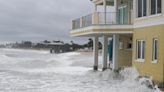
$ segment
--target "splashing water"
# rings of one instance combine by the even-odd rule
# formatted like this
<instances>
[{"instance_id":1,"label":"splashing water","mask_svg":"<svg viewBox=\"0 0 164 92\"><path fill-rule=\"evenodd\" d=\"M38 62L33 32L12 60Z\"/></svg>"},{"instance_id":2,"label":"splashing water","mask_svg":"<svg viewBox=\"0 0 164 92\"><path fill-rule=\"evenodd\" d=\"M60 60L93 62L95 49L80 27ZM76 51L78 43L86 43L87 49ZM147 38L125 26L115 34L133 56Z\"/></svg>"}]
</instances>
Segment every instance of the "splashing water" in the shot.
<instances>
[{"instance_id":1,"label":"splashing water","mask_svg":"<svg viewBox=\"0 0 164 92\"><path fill-rule=\"evenodd\" d=\"M109 70L103 72L99 71L96 72L92 71L93 60L92 59L92 54L88 53L83 53L73 52L61 54L49 54L48 51L41 51L27 50L5 49L0 49L0 92L158 92L158 90L149 89L149 88L144 85L140 85L147 79L141 79L137 82L136 79L139 75L136 69L134 68L127 68L121 71L119 75L115 74L113 71Z\"/></svg>"}]
</instances>

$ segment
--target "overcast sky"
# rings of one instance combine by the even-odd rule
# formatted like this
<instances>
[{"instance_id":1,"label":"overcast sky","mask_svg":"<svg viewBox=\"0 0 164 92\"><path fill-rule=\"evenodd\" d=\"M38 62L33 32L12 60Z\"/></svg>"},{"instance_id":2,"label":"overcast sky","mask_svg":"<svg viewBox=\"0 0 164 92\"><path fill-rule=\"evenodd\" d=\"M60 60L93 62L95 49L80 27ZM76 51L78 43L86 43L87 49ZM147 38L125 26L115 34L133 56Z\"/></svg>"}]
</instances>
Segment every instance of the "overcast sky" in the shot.
<instances>
[{"instance_id":1,"label":"overcast sky","mask_svg":"<svg viewBox=\"0 0 164 92\"><path fill-rule=\"evenodd\" d=\"M4 42L9 41L9 42L14 41L31 40L29 41L39 41L47 39L48 40L66 40L66 41L74 39L76 39L69 36L69 32L71 28L71 20L87 14L92 12L93 10L93 4L89 1L91 0L0 0L0 42ZM78 40L83 42L83 39Z\"/></svg>"}]
</instances>

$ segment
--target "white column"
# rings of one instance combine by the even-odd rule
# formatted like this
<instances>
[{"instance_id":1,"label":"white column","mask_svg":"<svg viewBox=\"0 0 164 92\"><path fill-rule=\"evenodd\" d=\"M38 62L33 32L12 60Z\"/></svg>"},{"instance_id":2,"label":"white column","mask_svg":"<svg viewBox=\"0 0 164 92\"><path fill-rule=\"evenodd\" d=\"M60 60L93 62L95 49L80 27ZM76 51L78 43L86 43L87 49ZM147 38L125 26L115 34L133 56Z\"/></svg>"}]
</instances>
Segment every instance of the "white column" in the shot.
<instances>
[{"instance_id":1,"label":"white column","mask_svg":"<svg viewBox=\"0 0 164 92\"><path fill-rule=\"evenodd\" d=\"M118 8L117 4L117 0L114 0L114 5L116 13L117 11L117 6Z\"/></svg>"},{"instance_id":2,"label":"white column","mask_svg":"<svg viewBox=\"0 0 164 92\"><path fill-rule=\"evenodd\" d=\"M114 7L116 14L115 12L114 19L115 23L117 23L117 15L118 13L117 8L118 8L117 4L117 0L114 0L114 5L115 9Z\"/></svg>"},{"instance_id":3,"label":"white column","mask_svg":"<svg viewBox=\"0 0 164 92\"><path fill-rule=\"evenodd\" d=\"M103 60L103 70L102 68L103 71L107 69L107 63L108 49L108 37L107 36L103 36L103 45L102 43L103 47L102 50L102 54L103 58L102 56Z\"/></svg>"},{"instance_id":4,"label":"white column","mask_svg":"<svg viewBox=\"0 0 164 92\"><path fill-rule=\"evenodd\" d=\"M119 69L118 68L118 60L119 56L118 58L119 50L119 35L118 34L114 34L113 37L113 70Z\"/></svg>"},{"instance_id":5,"label":"white column","mask_svg":"<svg viewBox=\"0 0 164 92\"><path fill-rule=\"evenodd\" d=\"M107 9L106 0L103 1L104 9L104 22L106 25L106 15Z\"/></svg>"},{"instance_id":6,"label":"white column","mask_svg":"<svg viewBox=\"0 0 164 92\"><path fill-rule=\"evenodd\" d=\"M94 38L93 50L94 58L94 64L93 68L94 70L98 70L98 41L99 43L98 38L96 35Z\"/></svg>"},{"instance_id":7,"label":"white column","mask_svg":"<svg viewBox=\"0 0 164 92\"><path fill-rule=\"evenodd\" d=\"M95 12L97 12L97 5L95 5L94 13Z\"/></svg>"}]
</instances>

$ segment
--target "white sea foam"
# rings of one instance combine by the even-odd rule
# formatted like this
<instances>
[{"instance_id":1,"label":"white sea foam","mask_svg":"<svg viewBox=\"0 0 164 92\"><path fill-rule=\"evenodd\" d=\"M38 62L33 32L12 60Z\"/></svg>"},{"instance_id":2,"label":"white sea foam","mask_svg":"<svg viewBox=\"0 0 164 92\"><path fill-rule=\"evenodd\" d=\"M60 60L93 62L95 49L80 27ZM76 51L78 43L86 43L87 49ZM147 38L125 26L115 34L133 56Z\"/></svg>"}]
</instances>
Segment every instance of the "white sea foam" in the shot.
<instances>
[{"instance_id":1,"label":"white sea foam","mask_svg":"<svg viewBox=\"0 0 164 92\"><path fill-rule=\"evenodd\" d=\"M120 74L125 78L123 79L133 80L137 79L139 75L139 74L136 68L134 67L130 68L125 68L124 70L120 71Z\"/></svg>"},{"instance_id":2,"label":"white sea foam","mask_svg":"<svg viewBox=\"0 0 164 92\"><path fill-rule=\"evenodd\" d=\"M119 73L121 74L117 74L110 70L104 71L105 72L97 71L98 72L92 71L93 60L92 62L92 55L87 55L74 52L59 54L50 54L46 51L23 50L9 49L0 49L0 92L160 92L156 86L156 90L148 88L146 85L142 85L144 82L149 80L151 84L151 79L145 78L139 79L141 80L135 80L137 79L139 75L136 69L134 68L126 68Z\"/></svg>"}]
</instances>

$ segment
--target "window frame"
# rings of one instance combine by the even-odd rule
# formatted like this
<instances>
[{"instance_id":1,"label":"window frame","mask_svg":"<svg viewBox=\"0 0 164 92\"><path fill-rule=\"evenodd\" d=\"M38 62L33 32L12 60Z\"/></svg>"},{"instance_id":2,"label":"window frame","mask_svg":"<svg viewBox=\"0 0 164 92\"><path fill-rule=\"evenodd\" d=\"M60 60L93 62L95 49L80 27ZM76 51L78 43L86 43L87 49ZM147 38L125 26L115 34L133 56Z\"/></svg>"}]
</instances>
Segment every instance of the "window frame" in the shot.
<instances>
[{"instance_id":1,"label":"window frame","mask_svg":"<svg viewBox=\"0 0 164 92\"><path fill-rule=\"evenodd\" d=\"M158 0L155 0L155 13L152 13L152 0L150 0L150 15L155 15L163 13L162 12L162 0L161 1L161 8L159 9L161 9L159 13L158 12Z\"/></svg>"},{"instance_id":2,"label":"window frame","mask_svg":"<svg viewBox=\"0 0 164 92\"><path fill-rule=\"evenodd\" d=\"M153 46L152 46L152 63L158 63L158 38L153 38ZM156 41L157 41L157 44L156 44ZM156 57L157 56L157 57ZM157 58L157 59L156 59Z\"/></svg>"},{"instance_id":3,"label":"window frame","mask_svg":"<svg viewBox=\"0 0 164 92\"><path fill-rule=\"evenodd\" d=\"M146 47L146 41L145 40L138 40L136 41L136 60L137 62L144 62L145 61L146 48L145 47ZM141 47L139 48L139 41L141 45ZM140 55L139 55L139 49L140 49ZM143 45L144 42L144 45ZM143 46L144 46L144 47ZM144 50L144 51L143 50ZM143 53L144 52L144 53ZM139 58L140 57L140 58Z\"/></svg>"},{"instance_id":4,"label":"window frame","mask_svg":"<svg viewBox=\"0 0 164 92\"><path fill-rule=\"evenodd\" d=\"M147 14L147 4L148 3L147 0L141 0L142 5L141 6L143 6L141 7L142 9L141 9L141 16L139 16L139 0L137 0L137 18L142 18L142 17L146 17L148 14ZM144 1L146 1L146 4L145 5L146 5L146 7L144 6ZM146 15L144 15L145 13ZM146 9L145 9L146 8ZM145 11L145 12L144 11Z\"/></svg>"}]
</instances>

